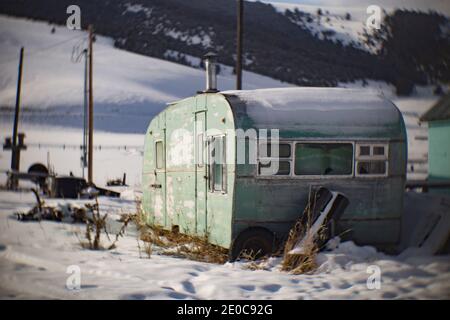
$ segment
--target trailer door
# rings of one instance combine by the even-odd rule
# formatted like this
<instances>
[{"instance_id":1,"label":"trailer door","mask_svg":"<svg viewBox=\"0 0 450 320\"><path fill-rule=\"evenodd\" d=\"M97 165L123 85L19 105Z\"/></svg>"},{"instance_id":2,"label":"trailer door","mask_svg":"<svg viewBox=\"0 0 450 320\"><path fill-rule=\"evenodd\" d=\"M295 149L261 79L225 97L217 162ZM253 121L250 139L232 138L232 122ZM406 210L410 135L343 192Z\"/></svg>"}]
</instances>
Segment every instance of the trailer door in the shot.
<instances>
[{"instance_id":1,"label":"trailer door","mask_svg":"<svg viewBox=\"0 0 450 320\"><path fill-rule=\"evenodd\" d=\"M154 183L150 185L153 190L153 203L155 219L155 224L162 225L167 227L168 225L166 202L166 138L165 115L164 113L157 117L158 124L158 132L155 132L154 149L154 154L153 152L155 166L154 169Z\"/></svg>"}]
</instances>

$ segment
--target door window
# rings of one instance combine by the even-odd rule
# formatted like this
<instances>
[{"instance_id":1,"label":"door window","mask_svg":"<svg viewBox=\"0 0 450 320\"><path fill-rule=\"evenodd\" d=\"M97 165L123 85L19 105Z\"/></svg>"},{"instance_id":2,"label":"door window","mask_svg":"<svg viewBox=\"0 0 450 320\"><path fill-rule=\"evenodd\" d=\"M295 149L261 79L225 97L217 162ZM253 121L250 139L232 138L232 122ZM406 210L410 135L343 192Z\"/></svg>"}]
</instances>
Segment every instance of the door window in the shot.
<instances>
[{"instance_id":1,"label":"door window","mask_svg":"<svg viewBox=\"0 0 450 320\"><path fill-rule=\"evenodd\" d=\"M217 136L213 137L210 137L208 141L209 153L209 189L211 192L218 191L222 192L226 192L227 185L227 181L226 150L226 140L225 136Z\"/></svg>"},{"instance_id":2,"label":"door window","mask_svg":"<svg viewBox=\"0 0 450 320\"><path fill-rule=\"evenodd\" d=\"M157 169L161 169L164 168L164 153L163 142L161 141L157 141L155 145L156 161L156 167Z\"/></svg>"}]
</instances>

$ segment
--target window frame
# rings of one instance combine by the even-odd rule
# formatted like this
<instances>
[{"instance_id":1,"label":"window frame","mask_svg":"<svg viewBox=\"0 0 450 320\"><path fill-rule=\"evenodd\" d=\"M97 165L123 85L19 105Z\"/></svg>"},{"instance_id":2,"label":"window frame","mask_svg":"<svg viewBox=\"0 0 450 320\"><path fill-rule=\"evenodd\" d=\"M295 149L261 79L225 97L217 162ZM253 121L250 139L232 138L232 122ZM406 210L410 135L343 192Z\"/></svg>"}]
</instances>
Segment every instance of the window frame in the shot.
<instances>
[{"instance_id":1,"label":"window frame","mask_svg":"<svg viewBox=\"0 0 450 320\"><path fill-rule=\"evenodd\" d=\"M319 175L296 175L294 171L294 177L306 179L314 179L321 178L319 179L336 178L350 178L354 177L355 167L355 143L352 141L347 141L326 140L322 141L294 141L294 168L295 170L295 149L297 144L340 144L351 145L352 149L352 155L351 164L352 162L351 171L349 174L339 174Z\"/></svg>"},{"instance_id":2,"label":"window frame","mask_svg":"<svg viewBox=\"0 0 450 320\"><path fill-rule=\"evenodd\" d=\"M259 152L260 144L265 143L269 143L271 139L258 139L257 150L256 149L257 154L256 175L257 178L266 179L296 179L303 180L326 179L349 179L354 178L355 174L356 165L355 160L355 141L349 140L317 140L299 139L301 140L293 139L280 139L279 144L291 144L291 158L282 158L278 161L290 161L290 175L261 175L259 172L259 160L260 162ZM352 146L352 170L350 174L346 175L295 175L295 150L296 144L348 144ZM261 159L270 159L270 157L264 157Z\"/></svg>"},{"instance_id":3,"label":"window frame","mask_svg":"<svg viewBox=\"0 0 450 320\"><path fill-rule=\"evenodd\" d=\"M196 160L196 164L198 168L203 168L205 164L205 140L204 133L202 132L200 133L198 133L196 137L197 141Z\"/></svg>"},{"instance_id":4,"label":"window frame","mask_svg":"<svg viewBox=\"0 0 450 320\"><path fill-rule=\"evenodd\" d=\"M390 154L389 143L388 141L383 142L379 141L360 141L356 143L356 147L357 151L355 155L355 178L366 178L389 177L389 158ZM385 163L385 169L386 167L385 173L381 174L376 173L374 174L360 174L358 171L358 164L361 162L377 162L381 161ZM384 155L374 155L374 147L384 147ZM360 155L360 148L365 146L370 148L369 155Z\"/></svg>"},{"instance_id":5,"label":"window frame","mask_svg":"<svg viewBox=\"0 0 450 320\"><path fill-rule=\"evenodd\" d=\"M290 157L277 158L273 157L260 157L260 145L265 144L272 144L271 140L269 139L258 139L257 142L257 146L256 150L257 154L256 161L256 172L258 177L269 177L283 178L290 177L292 176L293 168L294 154L292 146L293 142L292 141L282 140L280 139L278 144L280 145L282 144L286 144L290 146ZM288 175L261 175L260 172L260 160L265 160L272 161L274 160L280 162L282 161L289 162L290 166L289 164L290 171Z\"/></svg>"},{"instance_id":6,"label":"window frame","mask_svg":"<svg viewBox=\"0 0 450 320\"><path fill-rule=\"evenodd\" d=\"M166 169L165 160L165 150L164 141L161 139L157 139L159 140L155 140L155 169L158 170L163 171ZM158 149L157 147L158 143L161 143L162 147L162 166L160 167L158 167Z\"/></svg>"},{"instance_id":7,"label":"window frame","mask_svg":"<svg viewBox=\"0 0 450 320\"><path fill-rule=\"evenodd\" d=\"M227 176L228 170L226 161L227 155L226 151L227 147L226 141L228 136L225 134L218 134L216 135L206 136L206 140L207 144L206 148L208 153L206 158L207 162L206 165L207 169L208 185L208 192L218 194L227 194L228 185ZM215 188L215 175L213 167L214 165L212 162L213 159L211 151L211 145L215 143L215 139L222 138L222 162L221 166L222 174L222 180L221 189L219 190Z\"/></svg>"}]
</instances>

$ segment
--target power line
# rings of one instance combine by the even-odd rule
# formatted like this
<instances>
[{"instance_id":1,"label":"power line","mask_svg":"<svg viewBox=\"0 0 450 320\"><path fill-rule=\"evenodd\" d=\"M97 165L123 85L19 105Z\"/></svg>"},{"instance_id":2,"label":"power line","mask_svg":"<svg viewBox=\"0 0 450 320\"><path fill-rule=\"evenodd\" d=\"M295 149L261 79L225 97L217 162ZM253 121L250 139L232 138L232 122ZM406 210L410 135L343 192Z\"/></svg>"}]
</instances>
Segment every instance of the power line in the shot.
<instances>
[{"instance_id":1,"label":"power line","mask_svg":"<svg viewBox=\"0 0 450 320\"><path fill-rule=\"evenodd\" d=\"M78 63L80 62L83 55L84 54L87 52L87 39L81 39L81 41L79 41L73 46L72 50L71 61L74 63Z\"/></svg>"},{"instance_id":2,"label":"power line","mask_svg":"<svg viewBox=\"0 0 450 320\"><path fill-rule=\"evenodd\" d=\"M33 51L33 50L26 55L27 57L28 58L35 55L49 50L54 48L71 41L79 38L86 37L86 35L85 34L81 34L74 37L60 41L51 45ZM17 57L15 57L0 62L0 64L3 64L18 60L17 59Z\"/></svg>"}]
</instances>

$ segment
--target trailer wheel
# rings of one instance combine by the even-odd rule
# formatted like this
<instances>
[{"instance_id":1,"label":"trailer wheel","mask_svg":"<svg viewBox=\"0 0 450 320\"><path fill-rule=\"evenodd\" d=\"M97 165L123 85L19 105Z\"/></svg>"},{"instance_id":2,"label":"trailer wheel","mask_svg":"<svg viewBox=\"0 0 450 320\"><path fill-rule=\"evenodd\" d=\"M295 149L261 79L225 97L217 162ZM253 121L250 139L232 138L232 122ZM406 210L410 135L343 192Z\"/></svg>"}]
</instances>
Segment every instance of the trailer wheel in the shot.
<instances>
[{"instance_id":1,"label":"trailer wheel","mask_svg":"<svg viewBox=\"0 0 450 320\"><path fill-rule=\"evenodd\" d=\"M41 176L36 176L31 179L34 182L38 184L41 189L45 189L46 185L46 179L49 174L49 172L46 166L40 163L35 163L29 167L28 172L32 174L35 173L39 174Z\"/></svg>"},{"instance_id":2,"label":"trailer wheel","mask_svg":"<svg viewBox=\"0 0 450 320\"><path fill-rule=\"evenodd\" d=\"M275 238L273 234L266 229L262 228L249 228L240 233L233 243L232 248L230 251L230 260L234 261L240 258L244 254L250 254L256 258L260 258L273 252L275 247Z\"/></svg>"}]
</instances>

